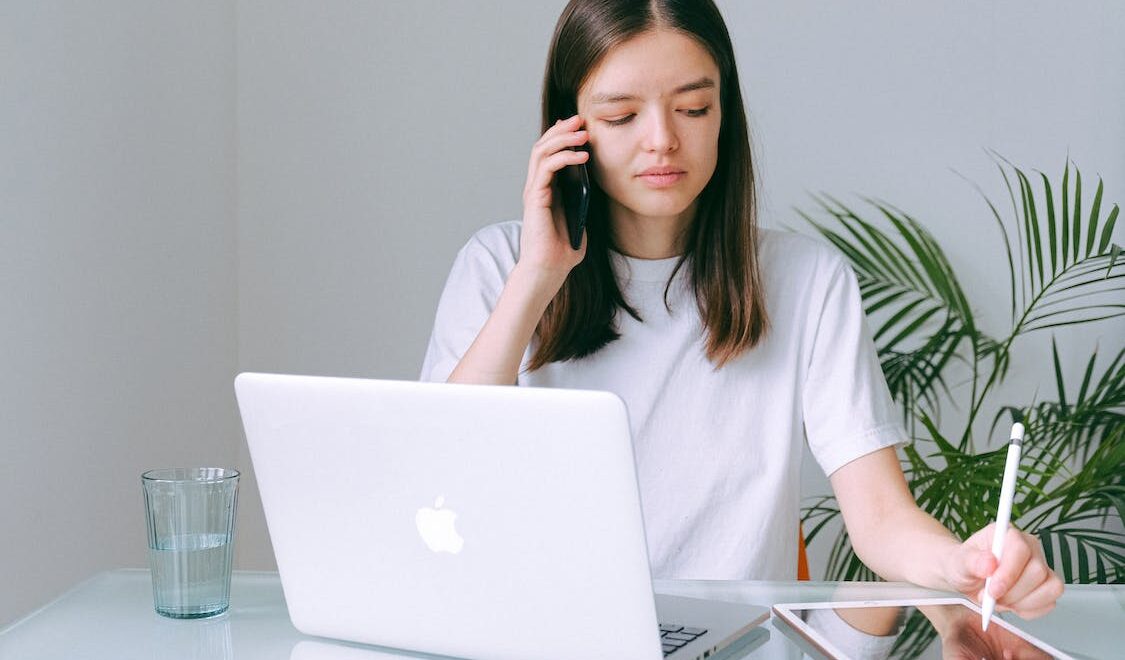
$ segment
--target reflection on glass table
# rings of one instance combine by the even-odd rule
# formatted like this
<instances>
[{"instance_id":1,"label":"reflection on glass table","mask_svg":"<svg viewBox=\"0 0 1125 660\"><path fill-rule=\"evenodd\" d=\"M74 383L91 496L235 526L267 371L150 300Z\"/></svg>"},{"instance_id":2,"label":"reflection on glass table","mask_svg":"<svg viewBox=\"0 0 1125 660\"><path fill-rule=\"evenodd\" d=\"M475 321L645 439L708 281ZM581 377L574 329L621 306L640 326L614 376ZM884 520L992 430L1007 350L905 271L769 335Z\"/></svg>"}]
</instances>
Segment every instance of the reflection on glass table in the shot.
<instances>
[{"instance_id":1,"label":"reflection on glass table","mask_svg":"<svg viewBox=\"0 0 1125 660\"><path fill-rule=\"evenodd\" d=\"M845 603L783 604L775 606L775 613L818 652L832 658L924 660L935 659L1025 658L1031 660L1071 657L1000 618L994 618L987 632L983 630L980 610L961 598L922 599L916 602L874 601Z\"/></svg>"}]
</instances>

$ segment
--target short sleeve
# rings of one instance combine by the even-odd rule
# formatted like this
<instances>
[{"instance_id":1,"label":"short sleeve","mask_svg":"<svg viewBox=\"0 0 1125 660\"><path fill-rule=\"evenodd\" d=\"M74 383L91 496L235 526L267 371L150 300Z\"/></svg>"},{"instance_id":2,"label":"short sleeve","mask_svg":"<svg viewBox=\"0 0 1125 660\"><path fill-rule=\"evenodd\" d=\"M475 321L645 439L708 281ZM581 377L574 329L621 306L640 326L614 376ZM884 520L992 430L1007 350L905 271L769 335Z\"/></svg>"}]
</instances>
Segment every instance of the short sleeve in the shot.
<instances>
[{"instance_id":1,"label":"short sleeve","mask_svg":"<svg viewBox=\"0 0 1125 660\"><path fill-rule=\"evenodd\" d=\"M493 310L516 258L511 245L500 225L493 225L473 236L457 255L440 298L430 339L419 380L441 382L446 381L482 328Z\"/></svg>"},{"instance_id":2,"label":"short sleeve","mask_svg":"<svg viewBox=\"0 0 1125 660\"><path fill-rule=\"evenodd\" d=\"M896 634L881 636L866 633L854 627L843 619L835 609L817 608L809 611L807 622L812 629L820 633L833 642L834 646L849 657L869 659L890 658L894 645L899 638Z\"/></svg>"},{"instance_id":3,"label":"short sleeve","mask_svg":"<svg viewBox=\"0 0 1125 660\"><path fill-rule=\"evenodd\" d=\"M897 408L889 392L865 317L856 277L844 260L836 255L828 265L823 295L810 302L808 322L815 328L802 398L806 438L815 457L827 476L839 468L857 458L885 447L903 443L908 439Z\"/></svg>"}]
</instances>

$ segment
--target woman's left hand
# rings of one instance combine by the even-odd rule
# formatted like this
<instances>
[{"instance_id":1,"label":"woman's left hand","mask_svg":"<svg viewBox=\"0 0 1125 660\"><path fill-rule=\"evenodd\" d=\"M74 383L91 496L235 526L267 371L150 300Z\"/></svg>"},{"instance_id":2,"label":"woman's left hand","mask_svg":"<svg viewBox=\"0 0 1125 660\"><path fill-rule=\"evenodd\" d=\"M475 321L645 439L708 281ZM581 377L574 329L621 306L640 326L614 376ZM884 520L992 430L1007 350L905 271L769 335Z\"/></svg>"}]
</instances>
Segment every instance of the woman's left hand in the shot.
<instances>
[{"instance_id":1,"label":"woman's left hand","mask_svg":"<svg viewBox=\"0 0 1125 660\"><path fill-rule=\"evenodd\" d=\"M1048 567L1039 539L1014 528L1008 529L999 563L992 555L991 548L995 524L991 524L974 534L957 548L949 557L944 568L946 579L953 588L980 603L983 598L986 578L992 577L988 589L996 601L998 611L1009 610L1026 619L1042 616L1053 609L1064 588L1063 581Z\"/></svg>"}]
</instances>

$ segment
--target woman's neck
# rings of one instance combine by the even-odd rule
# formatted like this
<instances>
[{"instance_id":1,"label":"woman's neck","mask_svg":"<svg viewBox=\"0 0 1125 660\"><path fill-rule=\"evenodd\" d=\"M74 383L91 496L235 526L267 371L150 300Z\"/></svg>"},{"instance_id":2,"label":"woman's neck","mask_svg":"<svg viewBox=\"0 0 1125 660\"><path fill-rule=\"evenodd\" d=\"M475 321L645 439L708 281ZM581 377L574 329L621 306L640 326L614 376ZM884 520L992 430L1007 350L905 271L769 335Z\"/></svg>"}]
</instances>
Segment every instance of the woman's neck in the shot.
<instances>
[{"instance_id":1,"label":"woman's neck","mask_svg":"<svg viewBox=\"0 0 1125 660\"><path fill-rule=\"evenodd\" d=\"M692 203L687 209L675 216L645 216L637 214L611 200L609 206L610 228L614 246L617 251L626 256L641 259L664 259L680 255L685 252L689 227L695 215L697 201Z\"/></svg>"}]
</instances>

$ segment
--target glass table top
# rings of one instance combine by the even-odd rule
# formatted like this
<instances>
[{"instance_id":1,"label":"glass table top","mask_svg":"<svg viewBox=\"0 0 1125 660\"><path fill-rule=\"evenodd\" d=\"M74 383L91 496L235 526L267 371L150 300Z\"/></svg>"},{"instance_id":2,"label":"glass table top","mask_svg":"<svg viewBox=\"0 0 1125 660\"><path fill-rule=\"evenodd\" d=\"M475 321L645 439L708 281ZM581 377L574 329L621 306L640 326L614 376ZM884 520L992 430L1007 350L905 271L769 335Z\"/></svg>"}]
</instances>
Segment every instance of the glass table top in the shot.
<instances>
[{"instance_id":1,"label":"glass table top","mask_svg":"<svg viewBox=\"0 0 1125 660\"><path fill-rule=\"evenodd\" d=\"M0 659L139 658L169 660L191 659L226 660L384 660L392 658L435 658L427 655L334 642L301 634L291 625L277 573L235 571L231 587L231 609L214 619L187 621L165 619L153 611L150 575L147 570L122 569L101 573L80 584L45 607L0 630ZM1070 585L1053 613L1029 622L1009 617L1017 627L1078 658L1125 658L1125 585ZM778 603L836 600L882 600L945 596L949 594L893 583L759 582L731 581L655 581L656 592L766 605ZM718 658L798 658L811 651L785 623L774 618Z\"/></svg>"}]
</instances>

